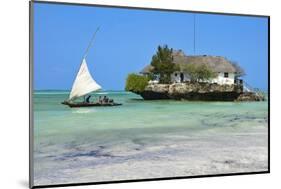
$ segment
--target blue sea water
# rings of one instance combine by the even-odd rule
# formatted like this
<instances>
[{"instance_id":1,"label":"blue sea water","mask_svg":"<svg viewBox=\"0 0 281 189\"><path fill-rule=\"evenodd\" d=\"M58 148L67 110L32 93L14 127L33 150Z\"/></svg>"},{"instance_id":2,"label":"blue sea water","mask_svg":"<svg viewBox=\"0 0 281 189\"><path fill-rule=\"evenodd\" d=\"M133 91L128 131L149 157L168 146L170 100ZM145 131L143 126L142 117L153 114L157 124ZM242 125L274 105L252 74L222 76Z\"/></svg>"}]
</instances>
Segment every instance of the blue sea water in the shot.
<instances>
[{"instance_id":1,"label":"blue sea water","mask_svg":"<svg viewBox=\"0 0 281 189\"><path fill-rule=\"evenodd\" d=\"M100 96L105 95L124 105L112 107L71 108L61 104L69 95L69 91L35 91L33 96L34 104L34 185L64 184L71 183L152 178L215 174L261 171L266 171L268 163L268 142L268 102L196 102L167 100L145 101L138 95L123 91L105 91L93 93L92 101Z\"/></svg>"}]
</instances>

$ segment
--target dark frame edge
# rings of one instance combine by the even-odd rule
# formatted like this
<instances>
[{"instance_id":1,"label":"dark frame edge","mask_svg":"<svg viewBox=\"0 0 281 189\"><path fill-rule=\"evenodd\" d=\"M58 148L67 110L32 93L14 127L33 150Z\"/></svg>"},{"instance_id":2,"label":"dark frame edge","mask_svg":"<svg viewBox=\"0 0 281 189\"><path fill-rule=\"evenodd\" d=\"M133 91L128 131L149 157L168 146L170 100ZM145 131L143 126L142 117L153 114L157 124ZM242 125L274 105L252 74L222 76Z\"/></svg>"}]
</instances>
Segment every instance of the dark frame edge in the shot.
<instances>
[{"instance_id":1,"label":"dark frame edge","mask_svg":"<svg viewBox=\"0 0 281 189\"><path fill-rule=\"evenodd\" d=\"M268 15L256 15L252 14L234 13L225 13L221 12L201 11L191 10L177 9L173 9L159 8L139 7L130 6L120 5L106 5L102 4L86 3L65 2L52 1L36 0L35 0L31 0L32 2L42 4L51 4L64 5L77 6L96 7L111 8L130 9L137 10L146 10L161 11L174 12L193 13L209 14L218 15L238 16L256 17L260 17L264 18L271 17Z\"/></svg>"},{"instance_id":2,"label":"dark frame edge","mask_svg":"<svg viewBox=\"0 0 281 189\"><path fill-rule=\"evenodd\" d=\"M244 14L234 13L212 12L203 11L185 10L166 9L160 8L136 7L131 6L111 5L94 4L82 3L76 3L62 2L50 1L30 0L29 3L29 187L33 189L34 188L47 188L60 187L81 186L90 185L111 184L126 183L141 182L154 181L177 180L183 179L202 178L219 177L232 176L249 175L266 174L270 174L270 15L262 15ZM69 5L76 6L98 7L109 8L131 9L134 10L150 10L159 11L174 12L193 13L210 14L217 15L240 16L254 17L267 18L268 20L268 170L264 171L252 172L228 173L224 174L202 175L191 176L171 177L157 178L141 179L129 180L107 181L96 182L76 183L63 184L45 185L34 186L33 159L33 65L34 61L33 56L34 48L33 44L34 36L33 29L34 31L34 3L47 4Z\"/></svg>"},{"instance_id":3,"label":"dark frame edge","mask_svg":"<svg viewBox=\"0 0 281 189\"><path fill-rule=\"evenodd\" d=\"M270 115L270 94L271 96L270 89L270 15L268 18L268 170L270 174L270 161L271 163L270 159L271 155L270 157L270 118L271 120Z\"/></svg>"},{"instance_id":4,"label":"dark frame edge","mask_svg":"<svg viewBox=\"0 0 281 189\"><path fill-rule=\"evenodd\" d=\"M29 188L33 188L34 186L33 161L33 133L34 135L33 130L33 54L34 50L33 46L34 28L33 26L34 22L34 9L33 5L34 1L30 0L32 1L29 1Z\"/></svg>"}]
</instances>

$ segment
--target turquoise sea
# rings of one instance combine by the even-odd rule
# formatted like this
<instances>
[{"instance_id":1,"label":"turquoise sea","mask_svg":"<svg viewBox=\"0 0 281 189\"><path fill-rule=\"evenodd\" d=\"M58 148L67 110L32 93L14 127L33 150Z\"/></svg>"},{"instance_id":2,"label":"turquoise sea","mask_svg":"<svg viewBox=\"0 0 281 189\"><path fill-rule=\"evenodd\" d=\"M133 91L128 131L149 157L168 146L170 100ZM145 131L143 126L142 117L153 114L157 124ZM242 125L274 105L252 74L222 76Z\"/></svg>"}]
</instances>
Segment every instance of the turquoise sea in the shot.
<instances>
[{"instance_id":1,"label":"turquoise sea","mask_svg":"<svg viewBox=\"0 0 281 189\"><path fill-rule=\"evenodd\" d=\"M129 92L119 91L105 91L93 93L92 100L105 95L123 104L122 106L108 107L70 108L60 103L68 97L69 91L35 91L33 96L34 104L34 185L41 185L122 180L200 175L246 172L267 171L268 159L268 102L195 102L166 100L152 101L145 101L139 96Z\"/></svg>"}]
</instances>

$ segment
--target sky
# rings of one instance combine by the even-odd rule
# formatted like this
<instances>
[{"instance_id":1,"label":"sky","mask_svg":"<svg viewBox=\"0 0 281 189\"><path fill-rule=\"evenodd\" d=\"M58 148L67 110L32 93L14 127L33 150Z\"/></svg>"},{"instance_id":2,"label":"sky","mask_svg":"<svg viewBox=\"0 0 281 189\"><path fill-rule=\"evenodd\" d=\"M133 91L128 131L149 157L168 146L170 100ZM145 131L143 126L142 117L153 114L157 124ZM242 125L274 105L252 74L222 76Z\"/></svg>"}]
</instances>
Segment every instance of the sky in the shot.
<instances>
[{"instance_id":1,"label":"sky","mask_svg":"<svg viewBox=\"0 0 281 189\"><path fill-rule=\"evenodd\" d=\"M129 73L138 73L144 67L149 64L154 53L156 53L157 46L167 44L170 48L183 50L186 55L205 55L222 56L237 63L245 70L246 74L243 78L250 86L266 90L268 86L268 25L267 18L261 17L234 16L196 13L195 36L195 52L194 48L194 13L161 11L97 7L91 7L72 5L50 4L35 3L34 10L34 86L35 90L70 90L89 42L96 29L100 27L93 44L87 56L88 67L95 81L102 86L103 90L124 90L126 78Z\"/></svg>"}]
</instances>

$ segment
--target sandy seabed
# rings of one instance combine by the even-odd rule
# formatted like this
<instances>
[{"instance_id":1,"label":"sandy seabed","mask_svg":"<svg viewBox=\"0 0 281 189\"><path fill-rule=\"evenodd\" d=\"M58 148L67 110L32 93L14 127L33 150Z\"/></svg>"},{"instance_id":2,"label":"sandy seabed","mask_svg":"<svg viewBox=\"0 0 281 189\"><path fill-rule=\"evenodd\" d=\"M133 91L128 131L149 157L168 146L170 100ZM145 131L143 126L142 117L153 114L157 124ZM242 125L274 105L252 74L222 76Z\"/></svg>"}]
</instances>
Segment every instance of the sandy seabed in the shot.
<instances>
[{"instance_id":1,"label":"sandy seabed","mask_svg":"<svg viewBox=\"0 0 281 189\"><path fill-rule=\"evenodd\" d=\"M173 132L168 135L161 133L150 136L146 133L137 135L137 138L131 137L134 139L124 138L115 143L103 145L83 144L77 145L72 143L61 146L61 151L56 147L49 146L45 148L54 148L54 152L45 157L44 152L37 156L38 160L36 169L35 181L35 185L61 184L89 182L125 180L156 178L171 177L233 173L250 172L267 171L268 167L267 128L263 124L248 131L238 132L230 131L217 134L216 131L200 132L196 134L187 134L184 132ZM56 169L53 169L55 163Z\"/></svg>"}]
</instances>

